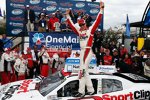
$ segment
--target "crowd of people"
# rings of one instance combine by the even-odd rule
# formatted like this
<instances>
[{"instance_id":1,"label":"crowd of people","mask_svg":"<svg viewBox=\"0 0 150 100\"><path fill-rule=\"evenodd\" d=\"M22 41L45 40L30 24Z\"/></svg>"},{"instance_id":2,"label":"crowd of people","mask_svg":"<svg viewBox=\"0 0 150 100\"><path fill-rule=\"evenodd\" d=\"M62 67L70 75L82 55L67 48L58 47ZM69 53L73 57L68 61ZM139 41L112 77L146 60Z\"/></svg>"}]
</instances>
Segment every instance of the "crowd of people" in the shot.
<instances>
[{"instance_id":1,"label":"crowd of people","mask_svg":"<svg viewBox=\"0 0 150 100\"><path fill-rule=\"evenodd\" d=\"M144 71L145 61L149 60L150 59L150 55L149 55L148 51L143 49L139 51L137 49L137 38L135 37L133 37L133 39L131 43L130 44L130 50L127 49L124 44L122 44L116 41L110 41L106 43L103 42L103 38L102 33L101 34L98 30L95 34L94 43L92 48L95 55L97 59L97 65L115 65L118 71L118 72L129 73L133 73L141 75L144 75Z\"/></svg>"},{"instance_id":2,"label":"crowd of people","mask_svg":"<svg viewBox=\"0 0 150 100\"><path fill-rule=\"evenodd\" d=\"M58 69L58 68L60 69L62 63L61 62L59 59L59 58L58 54L54 54L51 58L47 51L47 48L43 45L39 51L36 45L32 49L28 47L24 52L21 52L20 48L18 47L17 47L13 50L9 49L11 48L5 48L3 53L2 51L1 60L0 73L1 79L1 83L4 84L15 81L27 79L30 79L40 75L44 77L46 77L50 74L51 74L55 73Z\"/></svg>"},{"instance_id":3,"label":"crowd of people","mask_svg":"<svg viewBox=\"0 0 150 100\"><path fill-rule=\"evenodd\" d=\"M7 38L5 34L3 34L0 43L1 62L0 71L1 80L2 84L4 84L15 81L20 80L31 78L33 78L39 75L46 77L50 74L52 74L64 67L63 63L65 63L65 59L62 61L60 61L60 57L57 53L52 56L50 56L47 50L46 46L42 45L39 51L38 48L35 44L32 49L28 47L25 51L26 52L21 52L20 48L18 47L12 50L13 42L9 39ZM103 42L103 34L99 29L93 28L96 32L91 31L90 36L94 37L89 46L92 50L92 52L90 48L90 55L94 56L95 57L97 62L97 66L102 65L115 65L117 69L118 72L129 73L135 73L141 75L146 75L150 77L149 67L150 65L150 56L146 50L137 51L137 40L135 36L130 44L131 48L129 52L123 43L122 44L116 41L110 41L106 43ZM37 22L38 26L37 30L40 32L66 31L71 31L70 26L67 20L68 13L70 16L70 23L76 27L77 30L79 26L84 30L79 29L79 32L81 32L80 41L82 41L88 37L81 33L86 30L88 30L91 25L92 18L87 14L84 14L81 12L76 13L78 14L74 14L70 8L68 12L64 14L62 14L58 9L55 14L54 12L51 17L50 19L45 10L44 8L43 11L39 14ZM29 5L26 6L26 11L24 12L26 25L27 27L27 31L35 31L36 28L34 26L36 17L33 10L30 9ZM66 57L65 55L64 58L69 57L81 57L82 53L85 55L83 52L84 50L73 53L71 49ZM84 45L84 43L80 43L80 45ZM145 66L146 66L148 70L145 70ZM83 46L81 46L81 49L83 49ZM145 74L146 71L149 74ZM73 23L78 23L76 24L72 24ZM91 56L88 58L87 59L91 58ZM86 65L85 61L82 62L84 62ZM85 58L83 59L86 60Z\"/></svg>"},{"instance_id":4,"label":"crowd of people","mask_svg":"<svg viewBox=\"0 0 150 100\"><path fill-rule=\"evenodd\" d=\"M28 32L34 31L43 32L61 32L72 31L69 26L67 21L66 14L61 12L62 11L58 10L54 13L50 14L47 14L46 9L43 8L43 9L39 15L37 17L35 14L34 10L30 9L30 6L28 5L26 5L26 8L24 12L24 19L26 24L26 28ZM89 26L90 26L92 21L92 17L90 15L86 14L85 14L81 11L76 12L78 13L73 12L71 8L70 7L71 12L70 10L70 15L74 23L77 23L77 20L83 18L86 22L88 27Z\"/></svg>"}]
</instances>

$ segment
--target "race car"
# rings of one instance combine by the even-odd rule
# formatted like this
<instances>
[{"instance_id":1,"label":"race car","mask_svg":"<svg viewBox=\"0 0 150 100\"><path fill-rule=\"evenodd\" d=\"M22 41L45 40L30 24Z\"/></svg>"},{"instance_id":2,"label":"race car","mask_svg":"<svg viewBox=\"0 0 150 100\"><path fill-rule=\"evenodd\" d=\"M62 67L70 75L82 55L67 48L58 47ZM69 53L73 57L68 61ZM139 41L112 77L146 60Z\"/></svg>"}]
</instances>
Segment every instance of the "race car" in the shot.
<instances>
[{"instance_id":1,"label":"race car","mask_svg":"<svg viewBox=\"0 0 150 100\"><path fill-rule=\"evenodd\" d=\"M79 86L79 82L78 75L77 73L73 74L64 72L63 71L59 71L54 74L47 77L46 78L40 77L34 79L30 79L11 83L4 85L0 87L0 100L150 100L150 81L148 77L143 77L135 74L127 73L112 73L114 74L97 73L95 74L91 73L90 76L92 80L95 91L94 95L89 95L85 94L85 98L75 97L74 96L78 90Z\"/></svg>"}]
</instances>

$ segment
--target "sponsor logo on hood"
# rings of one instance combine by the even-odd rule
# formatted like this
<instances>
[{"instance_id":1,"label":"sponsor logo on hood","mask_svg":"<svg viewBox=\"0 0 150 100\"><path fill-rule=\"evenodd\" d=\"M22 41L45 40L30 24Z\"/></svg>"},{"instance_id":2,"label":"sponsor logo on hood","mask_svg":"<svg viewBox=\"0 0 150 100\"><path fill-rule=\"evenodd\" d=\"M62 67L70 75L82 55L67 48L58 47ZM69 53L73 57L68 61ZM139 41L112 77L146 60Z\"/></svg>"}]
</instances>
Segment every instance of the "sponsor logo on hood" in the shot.
<instances>
[{"instance_id":1,"label":"sponsor logo on hood","mask_svg":"<svg viewBox=\"0 0 150 100\"><path fill-rule=\"evenodd\" d=\"M32 4L36 4L40 3L40 0L30 0L31 5Z\"/></svg>"},{"instance_id":2,"label":"sponsor logo on hood","mask_svg":"<svg viewBox=\"0 0 150 100\"><path fill-rule=\"evenodd\" d=\"M79 2L81 3L76 3L76 7L79 8L81 8L85 6L85 3Z\"/></svg>"},{"instance_id":3,"label":"sponsor logo on hood","mask_svg":"<svg viewBox=\"0 0 150 100\"><path fill-rule=\"evenodd\" d=\"M22 29L14 29L10 32L15 35L20 33L21 31L22 33Z\"/></svg>"},{"instance_id":4,"label":"sponsor logo on hood","mask_svg":"<svg viewBox=\"0 0 150 100\"><path fill-rule=\"evenodd\" d=\"M54 1L46 0L42 1L47 4L53 5L57 5L58 4Z\"/></svg>"},{"instance_id":5,"label":"sponsor logo on hood","mask_svg":"<svg viewBox=\"0 0 150 100\"><path fill-rule=\"evenodd\" d=\"M96 14L100 11L97 9L91 9L90 12L92 14Z\"/></svg>"},{"instance_id":6,"label":"sponsor logo on hood","mask_svg":"<svg viewBox=\"0 0 150 100\"><path fill-rule=\"evenodd\" d=\"M47 9L45 10L50 11L55 11L56 10L56 6L49 6L45 8Z\"/></svg>"},{"instance_id":7,"label":"sponsor logo on hood","mask_svg":"<svg viewBox=\"0 0 150 100\"><path fill-rule=\"evenodd\" d=\"M13 11L12 9L12 14L15 15L19 15L23 13L23 10L19 9L14 9Z\"/></svg>"}]
</instances>

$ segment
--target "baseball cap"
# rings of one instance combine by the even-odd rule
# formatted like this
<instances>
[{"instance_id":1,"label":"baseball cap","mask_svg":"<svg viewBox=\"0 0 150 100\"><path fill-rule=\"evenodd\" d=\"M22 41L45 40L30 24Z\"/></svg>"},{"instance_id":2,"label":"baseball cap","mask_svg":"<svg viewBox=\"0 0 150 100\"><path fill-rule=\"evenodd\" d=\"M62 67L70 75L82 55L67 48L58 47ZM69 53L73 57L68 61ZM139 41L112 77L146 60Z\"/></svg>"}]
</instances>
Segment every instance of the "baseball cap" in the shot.
<instances>
[{"instance_id":1,"label":"baseball cap","mask_svg":"<svg viewBox=\"0 0 150 100\"><path fill-rule=\"evenodd\" d=\"M26 7L29 7L29 5L26 5Z\"/></svg>"}]
</instances>

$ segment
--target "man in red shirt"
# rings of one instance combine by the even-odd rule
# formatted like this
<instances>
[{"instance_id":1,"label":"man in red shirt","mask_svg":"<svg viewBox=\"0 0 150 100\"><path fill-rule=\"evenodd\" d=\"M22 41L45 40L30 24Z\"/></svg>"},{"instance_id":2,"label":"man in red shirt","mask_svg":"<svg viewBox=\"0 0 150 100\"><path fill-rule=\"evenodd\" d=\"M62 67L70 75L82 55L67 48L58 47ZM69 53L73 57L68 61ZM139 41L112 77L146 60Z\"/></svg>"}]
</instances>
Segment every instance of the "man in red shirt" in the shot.
<instances>
[{"instance_id":1,"label":"man in red shirt","mask_svg":"<svg viewBox=\"0 0 150 100\"><path fill-rule=\"evenodd\" d=\"M52 13L52 17L50 18L48 23L49 31L51 31L51 32L55 31L56 25L54 25L58 22L59 24L59 20L55 15L55 13Z\"/></svg>"},{"instance_id":2,"label":"man in red shirt","mask_svg":"<svg viewBox=\"0 0 150 100\"><path fill-rule=\"evenodd\" d=\"M110 50L108 49L105 50L106 55L103 57L104 63L104 65L112 65L112 56L110 54Z\"/></svg>"}]
</instances>

